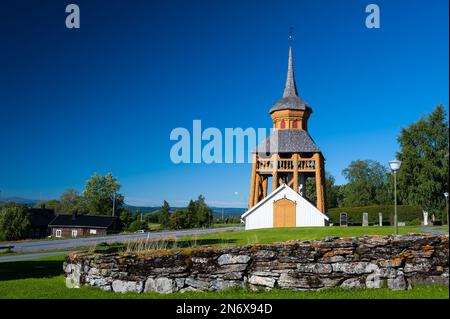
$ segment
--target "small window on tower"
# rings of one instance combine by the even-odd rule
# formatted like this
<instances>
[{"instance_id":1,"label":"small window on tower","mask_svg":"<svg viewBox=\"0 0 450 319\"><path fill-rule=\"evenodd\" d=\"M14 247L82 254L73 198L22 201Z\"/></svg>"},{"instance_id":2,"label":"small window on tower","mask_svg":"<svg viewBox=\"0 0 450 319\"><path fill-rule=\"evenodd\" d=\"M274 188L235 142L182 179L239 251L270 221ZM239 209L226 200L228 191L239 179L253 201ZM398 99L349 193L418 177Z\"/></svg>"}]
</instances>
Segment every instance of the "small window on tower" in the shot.
<instances>
[{"instance_id":1,"label":"small window on tower","mask_svg":"<svg viewBox=\"0 0 450 319\"><path fill-rule=\"evenodd\" d=\"M285 122L286 121L282 120L281 119L280 128L283 128L284 130L285 126Z\"/></svg>"},{"instance_id":2,"label":"small window on tower","mask_svg":"<svg viewBox=\"0 0 450 319\"><path fill-rule=\"evenodd\" d=\"M298 121L296 120L294 121L293 122L292 127L294 128L298 128Z\"/></svg>"}]
</instances>

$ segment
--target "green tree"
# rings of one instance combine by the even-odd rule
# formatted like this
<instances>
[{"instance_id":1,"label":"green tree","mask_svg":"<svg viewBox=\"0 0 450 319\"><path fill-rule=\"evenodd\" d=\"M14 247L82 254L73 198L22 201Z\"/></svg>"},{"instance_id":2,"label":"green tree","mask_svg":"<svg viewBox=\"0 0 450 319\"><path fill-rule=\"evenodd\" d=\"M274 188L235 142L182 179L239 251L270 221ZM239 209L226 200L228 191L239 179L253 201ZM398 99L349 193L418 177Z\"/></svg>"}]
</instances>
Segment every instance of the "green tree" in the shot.
<instances>
[{"instance_id":1,"label":"green tree","mask_svg":"<svg viewBox=\"0 0 450 319\"><path fill-rule=\"evenodd\" d=\"M326 193L326 197L327 209L334 208L341 206L343 201L343 194L341 190L341 186L339 185L335 185L335 180L334 176L327 172L326 171L325 177L326 187L325 185Z\"/></svg>"},{"instance_id":2,"label":"green tree","mask_svg":"<svg viewBox=\"0 0 450 319\"><path fill-rule=\"evenodd\" d=\"M135 211L134 218L134 220L143 221L143 214L141 208L137 208Z\"/></svg>"},{"instance_id":3,"label":"green tree","mask_svg":"<svg viewBox=\"0 0 450 319\"><path fill-rule=\"evenodd\" d=\"M84 198L73 188L69 188L60 196L59 203L58 212L67 213L71 213L75 211L79 214L87 214L89 211L85 204Z\"/></svg>"},{"instance_id":4,"label":"green tree","mask_svg":"<svg viewBox=\"0 0 450 319\"><path fill-rule=\"evenodd\" d=\"M408 127L402 129L401 133L397 140L400 146L400 150L397 154L397 158L403 162L398 173L398 189L400 201L405 204L416 205L420 205L422 209L438 216L442 214L445 207L445 200L443 193L448 191L449 165L449 126L445 110L442 105L438 105L434 111L429 115L423 117Z\"/></svg>"},{"instance_id":5,"label":"green tree","mask_svg":"<svg viewBox=\"0 0 450 319\"><path fill-rule=\"evenodd\" d=\"M327 209L337 207L341 205L343 198L341 190L341 186L335 184L335 177L328 172L325 172L325 181L326 203ZM306 181L306 187L305 196L311 203L316 204L316 189L315 178L308 178Z\"/></svg>"},{"instance_id":6,"label":"green tree","mask_svg":"<svg viewBox=\"0 0 450 319\"><path fill-rule=\"evenodd\" d=\"M169 227L172 229L182 229L198 227L206 227L212 224L213 218L212 211L210 207L206 204L204 196L200 195L195 201L191 200L188 205L186 209L182 210L178 210L171 214L169 218ZM168 209L168 205L166 208Z\"/></svg>"},{"instance_id":7,"label":"green tree","mask_svg":"<svg viewBox=\"0 0 450 319\"><path fill-rule=\"evenodd\" d=\"M209 227L212 222L213 217L211 208L206 204L204 196L200 195L196 201L195 204L196 211L195 214L195 225L193 226L200 227Z\"/></svg>"},{"instance_id":8,"label":"green tree","mask_svg":"<svg viewBox=\"0 0 450 319\"><path fill-rule=\"evenodd\" d=\"M30 225L30 217L27 208L24 206L12 203L14 204L7 204L3 205L0 209L0 239L9 241L21 239L27 229Z\"/></svg>"},{"instance_id":9,"label":"green tree","mask_svg":"<svg viewBox=\"0 0 450 319\"><path fill-rule=\"evenodd\" d=\"M152 211L154 212L149 212L145 214L146 219L148 222L149 223L160 223L160 211ZM168 221L167 224L168 226ZM167 225L166 228L168 227Z\"/></svg>"},{"instance_id":10,"label":"green tree","mask_svg":"<svg viewBox=\"0 0 450 319\"><path fill-rule=\"evenodd\" d=\"M171 229L183 229L190 228L189 221L188 213L187 210L183 210L177 209L174 213L170 215L170 219L169 224Z\"/></svg>"},{"instance_id":11,"label":"green tree","mask_svg":"<svg viewBox=\"0 0 450 319\"><path fill-rule=\"evenodd\" d=\"M144 221L142 221L138 219L139 220L134 220L129 226L128 230L131 231L144 230L148 230L148 223Z\"/></svg>"},{"instance_id":12,"label":"green tree","mask_svg":"<svg viewBox=\"0 0 450 319\"><path fill-rule=\"evenodd\" d=\"M170 223L170 207L168 202L164 200L162 207L158 215L158 220L161 226L161 228L168 228Z\"/></svg>"},{"instance_id":13,"label":"green tree","mask_svg":"<svg viewBox=\"0 0 450 319\"><path fill-rule=\"evenodd\" d=\"M347 207L356 206L361 206L385 204L388 203L390 196L388 182L389 170L377 161L369 160L357 160L351 162L349 166L342 172L348 182L343 189L344 197L344 201L343 205Z\"/></svg>"},{"instance_id":14,"label":"green tree","mask_svg":"<svg viewBox=\"0 0 450 319\"><path fill-rule=\"evenodd\" d=\"M110 173L104 176L96 173L86 183L83 195L88 210L90 215L112 215L113 206L113 202L115 199L115 211L117 215L122 208L124 203L124 196L118 192L121 186L115 177Z\"/></svg>"},{"instance_id":15,"label":"green tree","mask_svg":"<svg viewBox=\"0 0 450 319\"><path fill-rule=\"evenodd\" d=\"M185 224L186 222L185 228L194 228L196 225L197 212L197 208L198 206L196 201L190 200L190 201L185 211L185 218L186 216Z\"/></svg>"},{"instance_id":16,"label":"green tree","mask_svg":"<svg viewBox=\"0 0 450 319\"><path fill-rule=\"evenodd\" d=\"M119 217L124 225L125 229L129 229L130 225L132 221L132 213L130 208L128 207L124 207L119 213Z\"/></svg>"}]
</instances>

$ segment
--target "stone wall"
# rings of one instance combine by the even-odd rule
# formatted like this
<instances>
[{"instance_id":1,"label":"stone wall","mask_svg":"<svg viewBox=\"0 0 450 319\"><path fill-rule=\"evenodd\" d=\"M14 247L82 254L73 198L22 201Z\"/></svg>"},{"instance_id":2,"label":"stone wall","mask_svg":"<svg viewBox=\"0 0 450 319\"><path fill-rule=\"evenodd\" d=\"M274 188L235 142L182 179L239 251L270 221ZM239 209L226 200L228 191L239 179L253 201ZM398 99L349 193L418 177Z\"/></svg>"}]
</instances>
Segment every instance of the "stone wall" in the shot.
<instances>
[{"instance_id":1,"label":"stone wall","mask_svg":"<svg viewBox=\"0 0 450 319\"><path fill-rule=\"evenodd\" d=\"M416 283L439 283L448 284L448 236L407 235L394 237L388 236L370 236L355 238L326 238L320 241L294 241L264 245L252 245L240 247L213 248L209 247L163 251L159 250L145 253L91 254L87 253L73 254L67 257L64 266L67 287L75 287L89 285L116 292L153 292L166 293L202 290L219 290L236 286L255 289L260 288L270 289L275 288L298 290L316 289L339 286L350 288L374 288L407 289Z\"/></svg>"}]
</instances>

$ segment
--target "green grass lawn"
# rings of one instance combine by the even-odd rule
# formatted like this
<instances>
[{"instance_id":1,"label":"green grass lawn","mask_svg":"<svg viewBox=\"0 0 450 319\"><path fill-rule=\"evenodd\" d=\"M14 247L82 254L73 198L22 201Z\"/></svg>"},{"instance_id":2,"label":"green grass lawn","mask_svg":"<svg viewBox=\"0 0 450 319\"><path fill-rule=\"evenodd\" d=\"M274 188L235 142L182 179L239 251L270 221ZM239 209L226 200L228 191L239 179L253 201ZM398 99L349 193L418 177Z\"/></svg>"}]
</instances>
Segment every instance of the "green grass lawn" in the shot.
<instances>
[{"instance_id":1,"label":"green grass lawn","mask_svg":"<svg viewBox=\"0 0 450 319\"><path fill-rule=\"evenodd\" d=\"M371 226L367 227L355 226L347 227L312 227L290 228L281 228L263 229L243 231L226 231L218 233L202 235L194 237L185 237L180 239L181 247L184 241L187 247L189 243L194 246L197 245L211 245L215 246L238 245L243 245L259 243L263 244L268 243L279 242L291 240L318 240L328 236L348 237L352 237L368 235L389 235L393 234L394 230L393 226L385 226L379 227ZM426 233L418 229L414 226L406 226L404 227L399 227L399 234L418 233Z\"/></svg>"},{"instance_id":2,"label":"green grass lawn","mask_svg":"<svg viewBox=\"0 0 450 319\"><path fill-rule=\"evenodd\" d=\"M98 299L125 298L167 298L200 299L206 298L217 299L228 299L232 298L255 299L273 298L278 299L404 299L408 298L413 299L423 298L430 299L448 299L449 295L448 287L436 285L417 286L408 291L391 291L387 289L362 289L354 290L339 288L325 289L317 291L295 291L283 290L261 291L255 292L242 289L234 289L217 292L191 292L162 295L154 293L138 294L121 294L103 291L90 287L83 287L79 289L70 289L65 287L64 278L62 272L62 263L64 255L35 260L5 263L0 263L0 298L65 299L87 299L91 298Z\"/></svg>"},{"instance_id":3,"label":"green grass lawn","mask_svg":"<svg viewBox=\"0 0 450 319\"><path fill-rule=\"evenodd\" d=\"M184 299L211 298L225 299L230 298L252 298L261 299L265 298L316 299L326 298L337 299L356 299L434 298L449 299L449 287L434 285L418 286L408 291L391 291L387 289L362 289L354 290L339 288L325 289L317 291L300 291L278 290L254 292L242 289L235 289L217 292L202 292L176 293L167 295L153 294L119 294L103 291L90 287L83 287L79 289L69 289L65 287L62 269L63 255L40 259L4 263L0 263L0 298L109 298L180 298ZM327 236L337 236L341 237L369 235L385 235L393 233L393 227L323 227L268 229L245 231L229 231L181 239L179 247L187 246L208 245L220 246L225 245L241 245L259 243L268 243L292 240L307 240L320 239ZM415 227L399 227L400 234L415 233L422 233Z\"/></svg>"}]
</instances>

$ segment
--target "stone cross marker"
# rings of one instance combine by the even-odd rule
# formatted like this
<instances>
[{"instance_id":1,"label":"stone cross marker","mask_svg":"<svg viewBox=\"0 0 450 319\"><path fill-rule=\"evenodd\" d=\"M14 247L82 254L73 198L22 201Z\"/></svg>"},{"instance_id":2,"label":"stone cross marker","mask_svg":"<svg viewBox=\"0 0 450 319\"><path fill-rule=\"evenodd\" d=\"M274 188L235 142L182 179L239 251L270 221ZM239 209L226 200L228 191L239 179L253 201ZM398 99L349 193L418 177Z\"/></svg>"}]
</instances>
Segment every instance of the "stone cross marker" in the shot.
<instances>
[{"instance_id":1,"label":"stone cross marker","mask_svg":"<svg viewBox=\"0 0 450 319\"><path fill-rule=\"evenodd\" d=\"M347 213L340 213L340 226L347 226Z\"/></svg>"},{"instance_id":2,"label":"stone cross marker","mask_svg":"<svg viewBox=\"0 0 450 319\"><path fill-rule=\"evenodd\" d=\"M379 214L379 226L383 226L382 215L381 211Z\"/></svg>"},{"instance_id":3,"label":"stone cross marker","mask_svg":"<svg viewBox=\"0 0 450 319\"><path fill-rule=\"evenodd\" d=\"M365 212L363 214L362 226L368 226L368 214L369 213Z\"/></svg>"}]
</instances>

